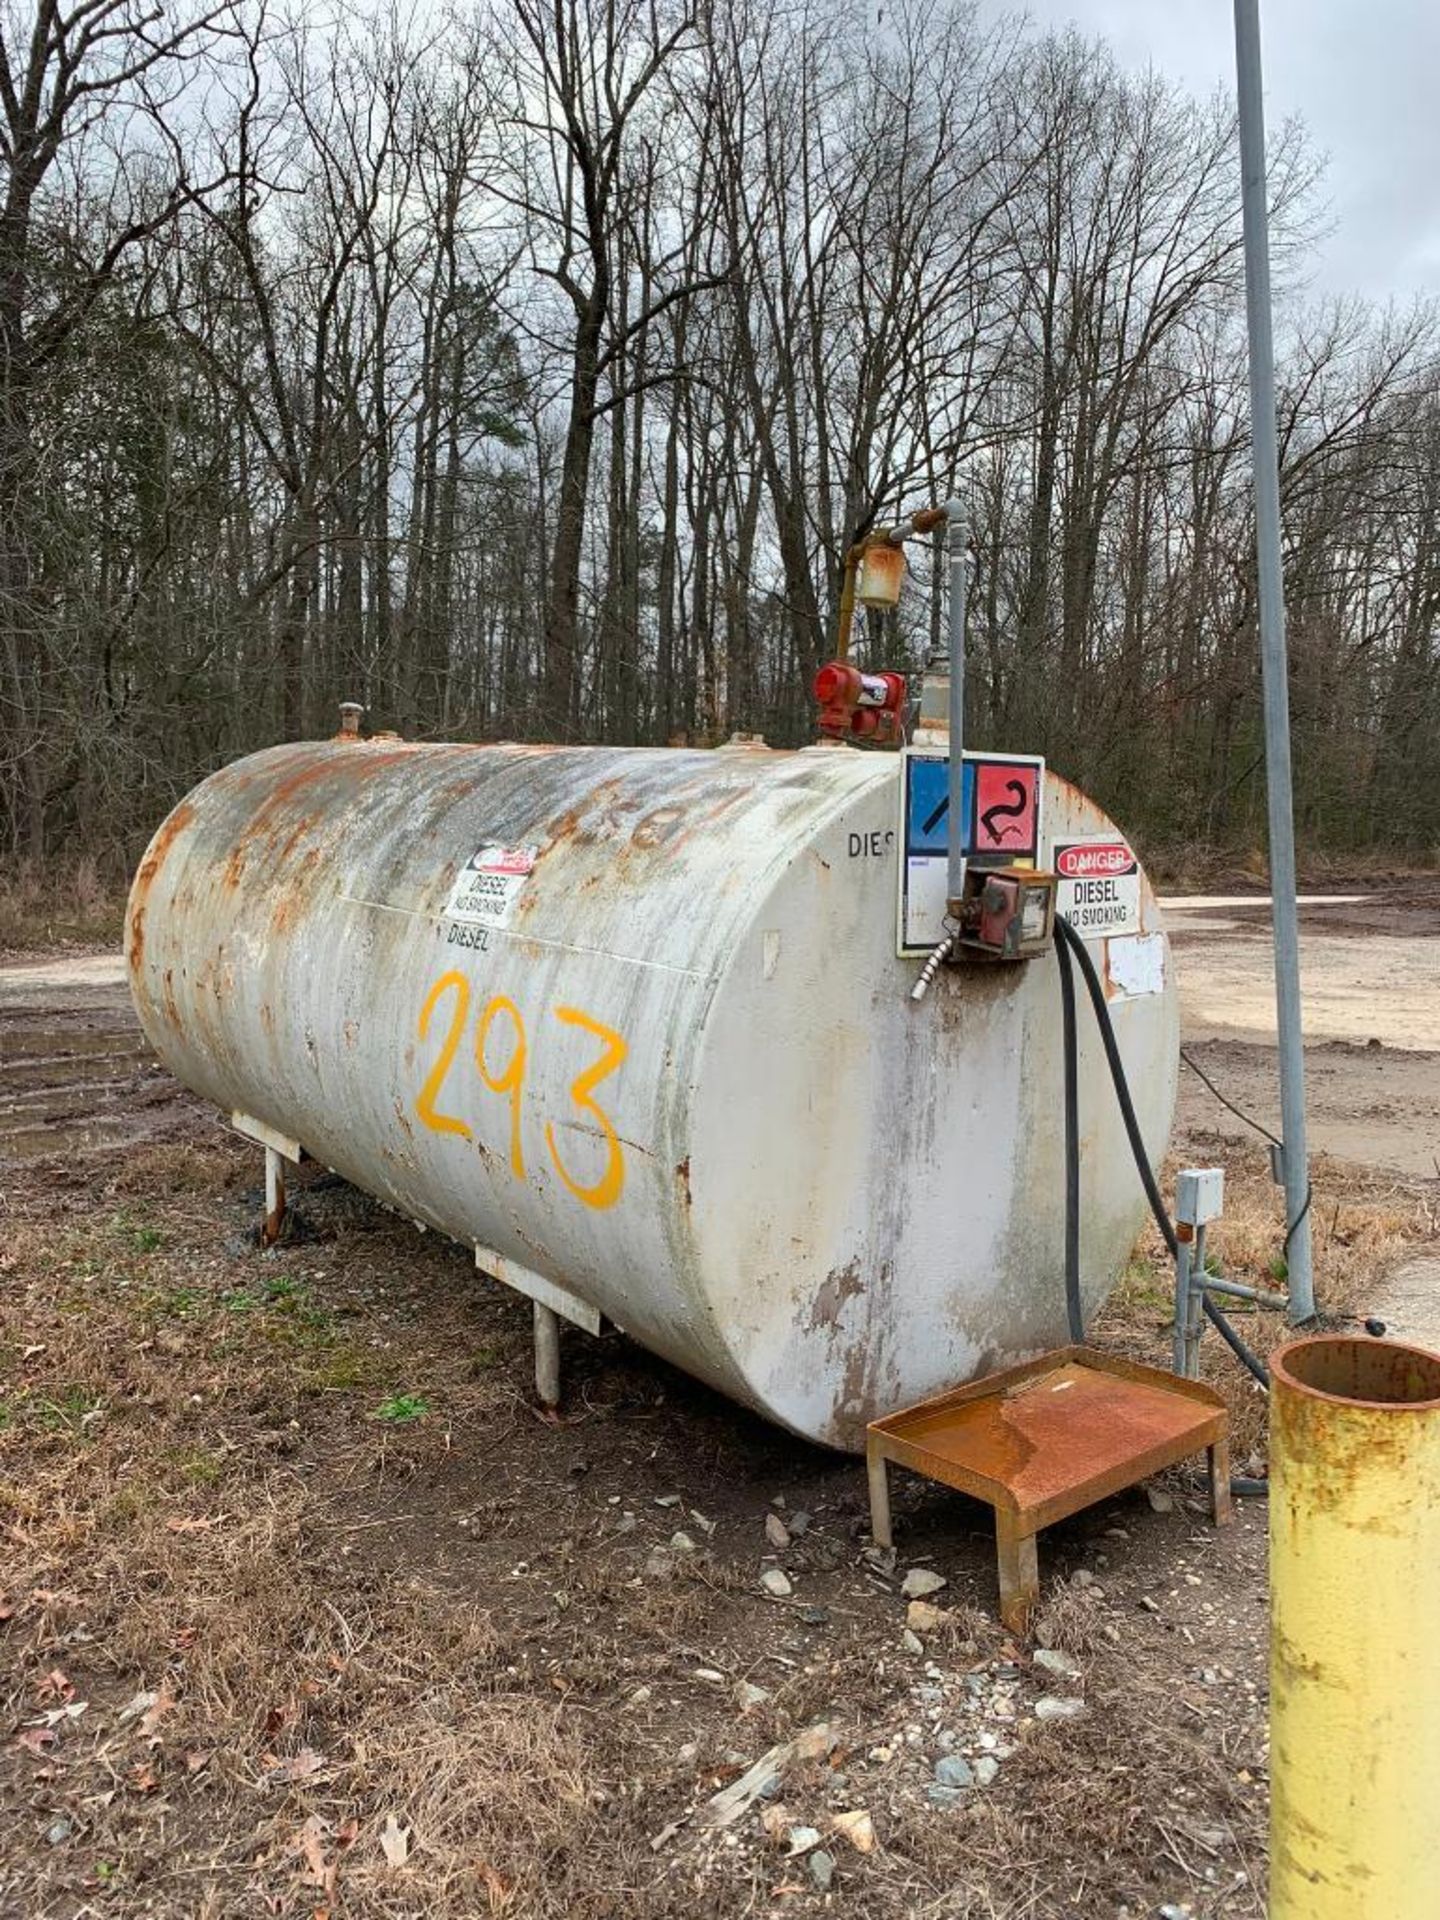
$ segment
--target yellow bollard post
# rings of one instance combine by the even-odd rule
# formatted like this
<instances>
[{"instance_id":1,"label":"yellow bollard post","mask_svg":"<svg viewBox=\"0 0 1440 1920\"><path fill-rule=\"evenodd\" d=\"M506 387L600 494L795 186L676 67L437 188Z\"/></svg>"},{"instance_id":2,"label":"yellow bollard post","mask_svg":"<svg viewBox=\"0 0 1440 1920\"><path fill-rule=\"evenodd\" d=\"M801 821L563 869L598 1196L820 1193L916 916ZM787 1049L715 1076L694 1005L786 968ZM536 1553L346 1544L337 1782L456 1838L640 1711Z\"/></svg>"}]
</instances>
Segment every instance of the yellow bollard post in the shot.
<instances>
[{"instance_id":1,"label":"yellow bollard post","mask_svg":"<svg viewBox=\"0 0 1440 1920\"><path fill-rule=\"evenodd\" d=\"M1435 1920L1440 1911L1440 1356L1388 1341L1322 1336L1288 1342L1271 1359L1271 1920Z\"/></svg>"}]
</instances>

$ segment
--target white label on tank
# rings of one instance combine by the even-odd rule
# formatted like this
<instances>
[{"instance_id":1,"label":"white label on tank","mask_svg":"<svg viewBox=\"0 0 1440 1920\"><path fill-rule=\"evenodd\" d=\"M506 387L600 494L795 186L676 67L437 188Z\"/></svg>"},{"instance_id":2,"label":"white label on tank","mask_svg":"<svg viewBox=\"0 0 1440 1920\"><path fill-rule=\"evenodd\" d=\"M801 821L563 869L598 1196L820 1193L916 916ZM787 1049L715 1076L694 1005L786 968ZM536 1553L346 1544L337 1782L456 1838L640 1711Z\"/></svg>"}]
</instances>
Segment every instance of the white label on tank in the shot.
<instances>
[{"instance_id":1,"label":"white label on tank","mask_svg":"<svg viewBox=\"0 0 1440 1920\"><path fill-rule=\"evenodd\" d=\"M490 844L478 849L457 878L444 912L446 918L472 924L502 927L507 924L514 906L534 867L538 852L535 847L511 848Z\"/></svg>"},{"instance_id":2,"label":"white label on tank","mask_svg":"<svg viewBox=\"0 0 1440 1920\"><path fill-rule=\"evenodd\" d=\"M1094 939L1137 932L1140 927L1140 874L1133 850L1117 835L1054 844L1053 866L1058 878L1057 910L1083 938Z\"/></svg>"},{"instance_id":3,"label":"white label on tank","mask_svg":"<svg viewBox=\"0 0 1440 1920\"><path fill-rule=\"evenodd\" d=\"M1108 947L1108 973L1113 990L1124 998L1161 993L1164 987L1165 938L1159 933L1112 938Z\"/></svg>"}]
</instances>

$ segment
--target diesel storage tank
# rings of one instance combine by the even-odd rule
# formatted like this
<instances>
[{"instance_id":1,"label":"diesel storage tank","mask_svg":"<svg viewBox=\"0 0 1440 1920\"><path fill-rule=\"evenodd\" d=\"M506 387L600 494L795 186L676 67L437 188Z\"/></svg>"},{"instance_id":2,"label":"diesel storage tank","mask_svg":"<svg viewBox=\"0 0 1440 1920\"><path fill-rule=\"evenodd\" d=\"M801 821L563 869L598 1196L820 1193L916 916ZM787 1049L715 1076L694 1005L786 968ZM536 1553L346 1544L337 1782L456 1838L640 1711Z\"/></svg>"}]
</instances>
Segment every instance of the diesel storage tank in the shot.
<instances>
[{"instance_id":1,"label":"diesel storage tank","mask_svg":"<svg viewBox=\"0 0 1440 1920\"><path fill-rule=\"evenodd\" d=\"M215 773L174 810L155 835L135 880L126 924L129 975L143 1028L167 1068L257 1137L289 1142L389 1205L473 1248L482 1268L583 1326L607 1320L670 1361L803 1437L856 1450L869 1419L1066 1340L1062 1001L1053 950L1023 964L974 962L944 969L918 1004L910 997L921 962L897 952L897 902L915 871L901 807L909 756L842 748L697 750L411 744L358 738L267 749ZM1100 972L1151 1163L1164 1154L1175 1094L1179 1027L1168 952L1151 888L1113 824L1072 786L1036 767L1034 866L1057 872L1061 902ZM1087 1308L1094 1310L1125 1262L1146 1208L1089 1008L1079 1024L1082 1267Z\"/></svg>"}]
</instances>

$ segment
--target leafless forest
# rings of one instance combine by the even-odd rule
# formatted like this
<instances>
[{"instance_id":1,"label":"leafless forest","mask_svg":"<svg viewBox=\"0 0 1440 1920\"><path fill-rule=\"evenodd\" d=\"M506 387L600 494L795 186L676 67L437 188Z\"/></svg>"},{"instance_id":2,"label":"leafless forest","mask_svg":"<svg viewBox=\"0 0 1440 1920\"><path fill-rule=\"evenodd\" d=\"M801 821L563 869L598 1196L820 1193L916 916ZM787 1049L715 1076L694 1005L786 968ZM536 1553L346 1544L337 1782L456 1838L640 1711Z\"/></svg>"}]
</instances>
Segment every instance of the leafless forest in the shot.
<instances>
[{"instance_id":1,"label":"leafless forest","mask_svg":"<svg viewBox=\"0 0 1440 1920\"><path fill-rule=\"evenodd\" d=\"M211 765L262 743L332 729L339 697L363 699L372 725L433 737L711 742L741 728L790 744L808 736L808 679L831 646L843 549L879 520L957 492L974 537L972 724L978 743L1043 751L1151 840L1248 842L1263 813L1236 148L1229 100L1199 101L1119 70L1103 46L978 16L954 0L775 8L742 0L491 0L472 10L286 17L246 0L190 16L139 0L5 0L0 78L0 852L17 869L87 857L120 869L176 795ZM1431 848L1440 832L1440 324L1435 311L1320 300L1307 285L1326 184L1301 130L1272 128L1289 610L1301 836L1313 847ZM906 608L860 634L861 663L918 667L941 610L923 554Z\"/></svg>"}]
</instances>

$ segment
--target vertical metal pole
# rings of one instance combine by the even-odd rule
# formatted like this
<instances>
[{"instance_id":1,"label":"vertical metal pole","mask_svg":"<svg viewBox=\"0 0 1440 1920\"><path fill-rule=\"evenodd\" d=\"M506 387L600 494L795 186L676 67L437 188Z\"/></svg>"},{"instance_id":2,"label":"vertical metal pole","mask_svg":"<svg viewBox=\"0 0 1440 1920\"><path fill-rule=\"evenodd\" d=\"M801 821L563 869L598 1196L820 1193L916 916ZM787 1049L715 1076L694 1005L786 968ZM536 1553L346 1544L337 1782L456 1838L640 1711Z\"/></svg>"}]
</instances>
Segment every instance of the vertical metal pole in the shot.
<instances>
[{"instance_id":1,"label":"vertical metal pole","mask_svg":"<svg viewBox=\"0 0 1440 1920\"><path fill-rule=\"evenodd\" d=\"M950 902L957 902L963 897L965 874L965 823L962 816L964 719L964 691L966 648L967 592L966 535L961 504L953 499L945 504L950 570L949 595L949 649L948 802L949 822L947 891Z\"/></svg>"},{"instance_id":2,"label":"vertical metal pole","mask_svg":"<svg viewBox=\"0 0 1440 1920\"><path fill-rule=\"evenodd\" d=\"M1186 1377L1187 1338L1190 1316L1189 1300L1191 1287L1192 1245L1188 1238L1181 1238L1177 1246L1174 1320L1172 1334L1172 1370L1177 1376Z\"/></svg>"},{"instance_id":3,"label":"vertical metal pole","mask_svg":"<svg viewBox=\"0 0 1440 1920\"><path fill-rule=\"evenodd\" d=\"M267 1145L265 1149L265 1218L262 1231L262 1241L267 1246L273 1245L281 1232L287 1204L284 1163L276 1149Z\"/></svg>"},{"instance_id":4,"label":"vertical metal pole","mask_svg":"<svg viewBox=\"0 0 1440 1920\"><path fill-rule=\"evenodd\" d=\"M893 1548L893 1537L886 1456L879 1452L873 1439L867 1444L867 1463L872 1539L877 1547L886 1549Z\"/></svg>"},{"instance_id":5,"label":"vertical metal pole","mask_svg":"<svg viewBox=\"0 0 1440 1920\"><path fill-rule=\"evenodd\" d=\"M538 1398L544 1407L552 1409L559 1405L561 1395L560 1376L560 1317L549 1307L536 1300L533 1304L533 1317L536 1385Z\"/></svg>"},{"instance_id":6,"label":"vertical metal pole","mask_svg":"<svg viewBox=\"0 0 1440 1920\"><path fill-rule=\"evenodd\" d=\"M1234 0L1249 355L1249 365L1267 783L1269 857L1275 963L1290 1311L1291 1321L1307 1322L1315 1313L1305 1115L1287 663L1284 609L1263 101L1258 0Z\"/></svg>"},{"instance_id":7,"label":"vertical metal pole","mask_svg":"<svg viewBox=\"0 0 1440 1920\"><path fill-rule=\"evenodd\" d=\"M1204 1293L1206 1277L1205 1225L1196 1225L1187 1291L1187 1316L1183 1373L1184 1377L1198 1380L1200 1376L1200 1350L1204 1327Z\"/></svg>"}]
</instances>

